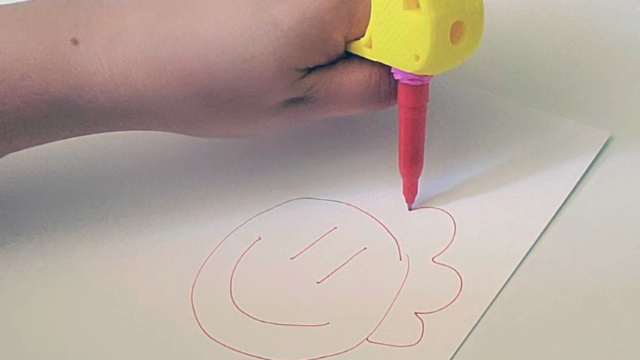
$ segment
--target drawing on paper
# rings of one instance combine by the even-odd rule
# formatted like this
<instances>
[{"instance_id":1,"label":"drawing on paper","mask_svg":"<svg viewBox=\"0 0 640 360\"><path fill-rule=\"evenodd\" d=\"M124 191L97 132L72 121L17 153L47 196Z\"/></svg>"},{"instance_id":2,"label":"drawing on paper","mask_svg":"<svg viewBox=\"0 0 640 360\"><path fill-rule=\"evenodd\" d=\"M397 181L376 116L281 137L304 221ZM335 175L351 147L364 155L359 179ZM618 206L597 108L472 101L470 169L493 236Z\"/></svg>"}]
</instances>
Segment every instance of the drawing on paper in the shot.
<instances>
[{"instance_id":1,"label":"drawing on paper","mask_svg":"<svg viewBox=\"0 0 640 360\"><path fill-rule=\"evenodd\" d=\"M199 328L210 340L231 351L253 358L267 360L320 360L345 354L366 345L404 348L416 346L427 336L424 317L447 309L460 297L464 285L462 275L455 267L438 260L455 242L457 227L455 219L447 210L433 207L418 208L413 211L432 211L445 216L451 228L445 246L427 259L415 259L403 253L401 241L383 222L370 213L354 205L342 201L313 198L296 198L276 205L249 218L220 241L200 266L192 284L190 296L192 311ZM457 282L455 294L440 306L427 310L416 304L411 310L411 318L418 324L413 328L410 342L382 341L376 333L396 309L412 273L412 261L438 267L454 275Z\"/></svg>"}]
</instances>

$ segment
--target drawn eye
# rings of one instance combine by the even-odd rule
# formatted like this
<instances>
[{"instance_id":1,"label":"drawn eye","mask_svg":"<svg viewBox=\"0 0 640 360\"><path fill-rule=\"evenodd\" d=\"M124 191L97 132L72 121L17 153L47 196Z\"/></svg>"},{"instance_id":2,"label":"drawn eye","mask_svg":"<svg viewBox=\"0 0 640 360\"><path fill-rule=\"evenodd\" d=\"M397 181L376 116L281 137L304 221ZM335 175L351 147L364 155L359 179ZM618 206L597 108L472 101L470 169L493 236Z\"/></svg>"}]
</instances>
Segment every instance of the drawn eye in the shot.
<instances>
[{"instance_id":1,"label":"drawn eye","mask_svg":"<svg viewBox=\"0 0 640 360\"><path fill-rule=\"evenodd\" d=\"M338 227L336 226L329 230L324 233L314 241L289 259L294 260L312 248L329 235L338 229Z\"/></svg>"},{"instance_id":2,"label":"drawn eye","mask_svg":"<svg viewBox=\"0 0 640 360\"><path fill-rule=\"evenodd\" d=\"M356 253L350 257L327 275L321 279L315 282L318 284L322 283L331 277L336 273L342 269L353 260L361 254L367 250L367 247L364 247Z\"/></svg>"},{"instance_id":3,"label":"drawn eye","mask_svg":"<svg viewBox=\"0 0 640 360\"><path fill-rule=\"evenodd\" d=\"M368 249L365 247L356 253L343 262L333 270L327 274L327 275L316 281L317 284L321 284L343 268L353 260ZM311 249L324 239L330 234L335 232L338 228L337 226L332 228L324 233L311 243L289 259L294 260L303 254Z\"/></svg>"}]
</instances>

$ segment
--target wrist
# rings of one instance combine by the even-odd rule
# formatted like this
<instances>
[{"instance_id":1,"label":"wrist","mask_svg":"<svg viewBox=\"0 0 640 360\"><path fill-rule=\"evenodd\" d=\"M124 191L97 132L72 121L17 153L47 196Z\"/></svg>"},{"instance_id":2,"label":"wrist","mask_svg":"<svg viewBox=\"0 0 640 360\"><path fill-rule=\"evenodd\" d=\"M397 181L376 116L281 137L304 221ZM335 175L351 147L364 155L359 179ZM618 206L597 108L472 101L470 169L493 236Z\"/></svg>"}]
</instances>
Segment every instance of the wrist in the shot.
<instances>
[{"instance_id":1,"label":"wrist","mask_svg":"<svg viewBox=\"0 0 640 360\"><path fill-rule=\"evenodd\" d=\"M90 38L100 33L96 5L91 1L37 1L0 8L0 41L3 50L0 54L0 130L0 156L39 145L69 138L102 132L125 130L133 126L123 116L114 122L120 111L112 106L115 102L108 95L113 86L107 84L108 70L102 64L106 59L100 58L101 54L90 47Z\"/></svg>"}]
</instances>

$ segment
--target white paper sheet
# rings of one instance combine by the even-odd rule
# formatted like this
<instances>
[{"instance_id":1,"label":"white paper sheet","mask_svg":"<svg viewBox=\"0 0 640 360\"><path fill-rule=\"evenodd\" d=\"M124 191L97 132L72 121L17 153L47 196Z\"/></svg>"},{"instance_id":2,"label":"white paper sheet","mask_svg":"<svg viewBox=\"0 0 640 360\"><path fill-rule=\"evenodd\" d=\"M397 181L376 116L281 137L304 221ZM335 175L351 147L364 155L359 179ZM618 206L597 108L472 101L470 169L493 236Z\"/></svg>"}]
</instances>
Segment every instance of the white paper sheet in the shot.
<instances>
[{"instance_id":1,"label":"white paper sheet","mask_svg":"<svg viewBox=\"0 0 640 360\"><path fill-rule=\"evenodd\" d=\"M512 103L485 93L439 79L433 86L425 173L418 202L421 209L408 213L402 200L396 162L395 112L391 110L352 119L337 119L262 138L233 141L193 139L175 135L142 133L112 134L71 140L15 154L0 161L0 359L322 359L448 359L452 357L592 162L608 137L604 132Z\"/></svg>"}]
</instances>

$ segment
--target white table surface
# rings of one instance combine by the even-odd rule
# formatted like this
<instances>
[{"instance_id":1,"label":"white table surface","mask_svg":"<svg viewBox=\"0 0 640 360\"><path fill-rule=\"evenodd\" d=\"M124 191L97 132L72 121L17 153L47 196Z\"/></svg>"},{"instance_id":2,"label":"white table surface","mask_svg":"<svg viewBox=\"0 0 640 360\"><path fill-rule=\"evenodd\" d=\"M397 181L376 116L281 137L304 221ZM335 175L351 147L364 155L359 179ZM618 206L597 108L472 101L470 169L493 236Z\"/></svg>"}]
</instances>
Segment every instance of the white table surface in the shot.
<instances>
[{"instance_id":1,"label":"white table surface","mask_svg":"<svg viewBox=\"0 0 640 360\"><path fill-rule=\"evenodd\" d=\"M487 359L640 359L640 204L640 1L633 0L486 0L487 16L486 37L476 56L471 61L446 76L474 86L485 88L519 102L610 131L613 136L595 164L455 356L456 360Z\"/></svg>"},{"instance_id":2,"label":"white table surface","mask_svg":"<svg viewBox=\"0 0 640 360\"><path fill-rule=\"evenodd\" d=\"M640 1L634 0L486 0L487 18L486 37L474 59L449 75L469 84L485 88L525 104L609 131L614 135L591 169L456 355L455 360L497 359L640 359L640 24Z\"/></svg>"}]
</instances>

